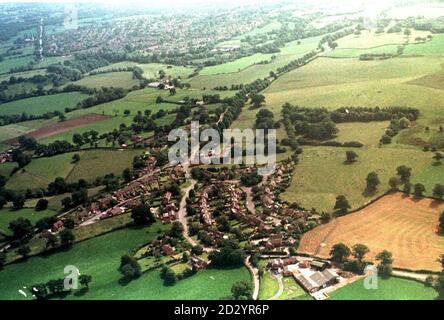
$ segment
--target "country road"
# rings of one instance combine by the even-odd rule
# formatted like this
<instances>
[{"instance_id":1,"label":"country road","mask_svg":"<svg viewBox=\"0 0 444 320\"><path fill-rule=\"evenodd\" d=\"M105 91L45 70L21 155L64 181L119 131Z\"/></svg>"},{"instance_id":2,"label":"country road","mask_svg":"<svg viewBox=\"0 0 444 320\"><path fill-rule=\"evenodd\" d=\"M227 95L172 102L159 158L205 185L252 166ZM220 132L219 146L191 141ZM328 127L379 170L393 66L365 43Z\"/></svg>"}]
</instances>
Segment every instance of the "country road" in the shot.
<instances>
[{"instance_id":1,"label":"country road","mask_svg":"<svg viewBox=\"0 0 444 320\"><path fill-rule=\"evenodd\" d=\"M198 244L190 237L189 232L187 218L187 212L186 208L187 200L189 196L189 192L196 186L197 181L193 179L191 175L190 162L196 155L196 154L200 150L196 150L190 154L190 157L187 162L182 164L182 166L185 172L185 177L187 181L190 181L190 185L181 191L184 193L180 203L178 214L178 218L179 222L183 225L183 234L185 239L193 246Z\"/></svg>"},{"instance_id":2,"label":"country road","mask_svg":"<svg viewBox=\"0 0 444 320\"><path fill-rule=\"evenodd\" d=\"M254 301L258 299L259 290L260 286L260 281L258 271L250 262L250 260L251 256L247 256L245 260L244 259L244 264L250 272L253 278L253 285L254 285L252 297Z\"/></svg>"}]
</instances>

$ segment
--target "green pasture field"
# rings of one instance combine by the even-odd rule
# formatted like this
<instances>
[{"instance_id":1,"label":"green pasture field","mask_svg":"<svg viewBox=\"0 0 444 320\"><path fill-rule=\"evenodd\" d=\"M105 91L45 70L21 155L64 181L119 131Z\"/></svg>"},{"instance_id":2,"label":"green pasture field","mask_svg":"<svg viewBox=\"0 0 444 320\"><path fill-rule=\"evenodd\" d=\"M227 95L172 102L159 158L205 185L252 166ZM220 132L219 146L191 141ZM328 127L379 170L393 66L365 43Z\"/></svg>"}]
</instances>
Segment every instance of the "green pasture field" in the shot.
<instances>
[{"instance_id":1,"label":"green pasture field","mask_svg":"<svg viewBox=\"0 0 444 320\"><path fill-rule=\"evenodd\" d=\"M20 114L24 112L35 115L41 115L48 112L57 111L64 112L65 107L71 108L76 107L77 103L88 97L88 95L80 92L68 92L52 95L42 96L13 101L8 103L0 104L0 115L7 115Z\"/></svg>"},{"instance_id":2,"label":"green pasture field","mask_svg":"<svg viewBox=\"0 0 444 320\"><path fill-rule=\"evenodd\" d=\"M275 20L272 21L259 28L255 28L249 32L241 35L235 38L236 39L244 39L248 36L253 36L267 33L281 28L281 24L279 21Z\"/></svg>"},{"instance_id":3,"label":"green pasture field","mask_svg":"<svg viewBox=\"0 0 444 320\"><path fill-rule=\"evenodd\" d=\"M114 116L112 118L78 128L73 129L63 133L42 139L38 142L47 143L57 140L63 140L72 141L72 135L75 133L81 133L92 130L96 130L100 133L108 132L118 128L121 123L125 123L127 126L131 124L134 116L139 111L143 112L148 109L155 113L162 109L166 111L176 110L180 105L171 103L162 103L158 104L154 101L159 96L168 101L177 102L182 100L186 97L200 99L202 99L202 95L219 94L221 98L233 95L231 91L197 90L193 89L185 90L178 89L176 95L171 96L167 90L162 90L148 88L140 90L137 90L130 93L124 98L85 109L80 109L66 114L67 118L71 119L88 114L97 114ZM173 122L175 115L168 115L155 121L160 125L164 125ZM129 116L124 116L124 112L127 108L131 112Z\"/></svg>"},{"instance_id":4,"label":"green pasture field","mask_svg":"<svg viewBox=\"0 0 444 320\"><path fill-rule=\"evenodd\" d=\"M7 178L11 175L10 174L17 165L15 162L5 162L7 163L0 164L0 175L1 175Z\"/></svg>"},{"instance_id":5,"label":"green pasture field","mask_svg":"<svg viewBox=\"0 0 444 320\"><path fill-rule=\"evenodd\" d=\"M206 67L199 72L199 74L204 76L230 73L239 72L243 69L260 62L265 61L270 61L272 54L267 54L257 53L250 56L240 58L236 60L229 62L213 66Z\"/></svg>"},{"instance_id":6,"label":"green pasture field","mask_svg":"<svg viewBox=\"0 0 444 320\"><path fill-rule=\"evenodd\" d=\"M333 59L319 58L305 66L283 75L264 91L266 99L266 107L276 114L280 114L281 106L287 102L302 106L325 107L331 110L342 107L352 106L357 107L374 107L405 106L417 108L421 111L419 119L413 127L402 132L395 140L401 144L418 145L416 139L426 126L437 128L444 118L441 111L444 106L444 91L439 86L439 82L434 82L427 77L433 76L440 78L442 72L442 62L439 58L431 57L402 57L381 61L361 61L353 59ZM243 121L249 121L253 124L256 111L247 110L241 116ZM406 136L410 139L400 139ZM431 88L431 82L435 86Z\"/></svg>"},{"instance_id":7,"label":"green pasture field","mask_svg":"<svg viewBox=\"0 0 444 320\"><path fill-rule=\"evenodd\" d=\"M259 295L259 300L266 300L272 297L277 293L279 288L278 281L272 277L270 272L266 270L260 280Z\"/></svg>"},{"instance_id":8,"label":"green pasture field","mask_svg":"<svg viewBox=\"0 0 444 320\"><path fill-rule=\"evenodd\" d=\"M364 286L364 280L359 280L337 290L329 294L332 300L434 300L438 297L438 293L432 288L423 286L424 284L411 280L404 279L393 277L386 279L378 278L378 289L366 289Z\"/></svg>"},{"instance_id":9,"label":"green pasture field","mask_svg":"<svg viewBox=\"0 0 444 320\"><path fill-rule=\"evenodd\" d=\"M258 79L262 79L269 76L270 71L276 71L279 67L283 67L292 61L311 51L316 49L319 43L320 37L314 37L300 40L300 44L297 44L298 41L294 41L287 43L285 47L281 48L280 52L275 54L276 58L267 64L254 64L247 67L238 72L233 72L222 74L204 75L208 67L203 69L198 76L192 78L190 81L191 86L195 88L213 88L219 86L226 86L230 87L233 84L248 84ZM239 60L240 59L230 62L230 66L237 65ZM241 58L243 62L246 62L245 58Z\"/></svg>"},{"instance_id":10,"label":"green pasture field","mask_svg":"<svg viewBox=\"0 0 444 320\"><path fill-rule=\"evenodd\" d=\"M25 190L29 188L46 188L48 184L58 177L66 177L74 167L76 165L72 161L72 157L73 153L68 153L59 155L51 157L34 159L25 167L16 172L12 177L10 177L6 184L6 188L14 190Z\"/></svg>"},{"instance_id":11,"label":"green pasture field","mask_svg":"<svg viewBox=\"0 0 444 320\"><path fill-rule=\"evenodd\" d=\"M139 80L135 79L132 72L110 72L108 73L104 73L88 76L81 79L73 83L76 85L84 86L98 89L104 87L109 87L129 89L140 84Z\"/></svg>"},{"instance_id":12,"label":"green pasture field","mask_svg":"<svg viewBox=\"0 0 444 320\"><path fill-rule=\"evenodd\" d=\"M425 31L411 30L412 34L408 37L403 34L403 32L397 33L386 33L376 34L374 28L369 30L363 30L360 35L356 35L352 34L337 40L338 48L372 48L377 46L390 45L397 45L414 42L415 37L427 37L431 32Z\"/></svg>"},{"instance_id":13,"label":"green pasture field","mask_svg":"<svg viewBox=\"0 0 444 320\"><path fill-rule=\"evenodd\" d=\"M434 55L438 56L442 56L444 53L444 34L433 34L433 40L425 43L415 44L410 44L406 46L404 53L406 55L415 55L434 56Z\"/></svg>"},{"instance_id":14,"label":"green pasture field","mask_svg":"<svg viewBox=\"0 0 444 320\"><path fill-rule=\"evenodd\" d=\"M71 193L63 193L65 194L61 194L53 196L46 197L44 198L48 200L48 209L53 209L51 210L59 211L63 209L61 202L65 197L71 196ZM92 197L96 195L101 192L104 188L104 186L99 186L97 187L93 187L88 189L88 197ZM39 199L34 198L32 199L27 199L25 203L25 207L35 207Z\"/></svg>"},{"instance_id":15,"label":"green pasture field","mask_svg":"<svg viewBox=\"0 0 444 320\"><path fill-rule=\"evenodd\" d=\"M179 281L175 286L168 287L164 286L157 269L146 274L124 286L118 283L121 276L117 269L122 255L130 253L139 246L156 238L159 230L165 230L168 226L157 223L147 228L130 228L116 231L75 244L70 250L59 251L48 256L38 256L30 258L26 261L6 266L0 274L0 280L3 288L0 293L0 299L27 299L18 293L18 288L58 278L64 277L63 269L67 265L75 265L82 274L88 274L92 276L92 280L89 291L83 295L77 294L68 295L65 299L85 299L90 300L113 299L217 299L230 295L230 290L233 283L242 280L250 281L250 275L244 267L224 270L214 269L205 270L187 279Z\"/></svg>"},{"instance_id":16,"label":"green pasture field","mask_svg":"<svg viewBox=\"0 0 444 320\"><path fill-rule=\"evenodd\" d=\"M34 208L25 208L16 210L9 208L4 208L0 210L0 231L5 233L10 234L10 230L8 228L10 222L19 218L25 218L29 220L34 224L40 219L46 217L55 215L57 213L54 211L49 209L40 211L35 211Z\"/></svg>"},{"instance_id":17,"label":"green pasture field","mask_svg":"<svg viewBox=\"0 0 444 320\"><path fill-rule=\"evenodd\" d=\"M10 147L9 145L4 144L0 143L0 152L4 152L8 150Z\"/></svg>"},{"instance_id":18,"label":"green pasture field","mask_svg":"<svg viewBox=\"0 0 444 320\"><path fill-rule=\"evenodd\" d=\"M279 296L279 300L313 300L313 299L310 295L306 293L302 287L298 284L294 278L295 277L289 276L291 277L285 277L282 279L284 286L284 290L280 297Z\"/></svg>"},{"instance_id":19,"label":"green pasture field","mask_svg":"<svg viewBox=\"0 0 444 320\"><path fill-rule=\"evenodd\" d=\"M184 66L179 66L169 65L158 63L140 64L135 62L129 61L124 61L108 65L108 66L96 69L93 71L109 71L113 69L132 67L136 66L140 68L144 71L143 77L149 79L158 78L158 71L163 70L167 76L175 77L179 77L183 79L187 78L193 72L193 68Z\"/></svg>"},{"instance_id":20,"label":"green pasture field","mask_svg":"<svg viewBox=\"0 0 444 320\"><path fill-rule=\"evenodd\" d=\"M14 84L9 86L8 89L4 91L5 94L9 96L26 93L28 92L35 91L38 87L39 86L31 82L23 82L21 83Z\"/></svg>"},{"instance_id":21,"label":"green pasture field","mask_svg":"<svg viewBox=\"0 0 444 320\"><path fill-rule=\"evenodd\" d=\"M432 153L427 153L413 149L365 147L353 150L358 154L357 162L350 164L345 163L345 152L350 149L346 148L324 147L305 147L301 155L299 164L296 166L290 187L281 196L284 200L295 202L308 209L314 208L321 212L332 212L336 196L343 195L347 197L352 208L358 208L389 189L388 181L391 177L396 175L396 168L402 164L412 168L412 182L415 183L419 181L425 184L430 195L433 187L428 181L423 179L436 172L430 172L433 165ZM373 171L377 173L381 182L375 194L367 195L364 192L366 185L365 180L368 174ZM438 175L434 180L444 184L444 178L442 174L440 179Z\"/></svg>"},{"instance_id":22,"label":"green pasture field","mask_svg":"<svg viewBox=\"0 0 444 320\"><path fill-rule=\"evenodd\" d=\"M153 113L155 113L161 109L168 111L177 109L180 105L169 103L156 104L156 99L159 95L165 100L173 102L177 102L182 100L186 97L200 99L202 99L202 95L219 94L221 98L228 96L235 95L231 92L210 90L196 90L192 89L188 90L177 89L176 94L172 96L170 95L168 90L161 90L149 88L130 92L127 96L121 99L102 104L89 108L76 110L66 115L68 119L80 117L79 116L92 113L112 116L119 115L123 115L125 110L127 109L131 112L130 116L137 114L137 111L144 111L148 109Z\"/></svg>"},{"instance_id":23,"label":"green pasture field","mask_svg":"<svg viewBox=\"0 0 444 320\"><path fill-rule=\"evenodd\" d=\"M372 48L338 48L332 51L328 52L325 56L333 58L359 58L360 55L365 54L383 54L381 53L390 54L396 54L398 49L399 45L385 45Z\"/></svg>"},{"instance_id":24,"label":"green pasture field","mask_svg":"<svg viewBox=\"0 0 444 320\"><path fill-rule=\"evenodd\" d=\"M64 61L72 59L70 56L65 56L61 57L44 57L42 61L40 61L33 66L33 69L44 69L48 67L49 65L54 64L63 63Z\"/></svg>"},{"instance_id":25,"label":"green pasture field","mask_svg":"<svg viewBox=\"0 0 444 320\"><path fill-rule=\"evenodd\" d=\"M46 70L42 69L37 69L39 70L33 70L15 73L6 74L0 75L0 82L5 81L7 81L13 76L17 78L21 77L24 78L30 78L36 75L42 75L46 74Z\"/></svg>"},{"instance_id":26,"label":"green pasture field","mask_svg":"<svg viewBox=\"0 0 444 320\"><path fill-rule=\"evenodd\" d=\"M105 175L113 172L116 175L121 175L124 169L128 168L132 168L132 162L134 157L141 154L141 150L134 149L130 150L120 151L106 150L98 149L96 150L89 150L80 152L80 161L76 163L76 164L67 177L67 182L75 182L81 179L85 179L91 181L96 177Z\"/></svg>"},{"instance_id":27,"label":"green pasture field","mask_svg":"<svg viewBox=\"0 0 444 320\"><path fill-rule=\"evenodd\" d=\"M337 124L337 129L339 130L335 139L333 140L341 142L357 141L362 143L366 146L378 146L380 139L389 125L389 121L381 121L379 122L357 123L343 123Z\"/></svg>"},{"instance_id":28,"label":"green pasture field","mask_svg":"<svg viewBox=\"0 0 444 320\"><path fill-rule=\"evenodd\" d=\"M11 189L16 190L25 190L28 188L46 188L48 184L58 177L66 178L68 182L76 182L80 179L85 179L91 182L97 177L112 173L120 176L125 168L131 168L134 156L141 154L141 150L133 149L123 151L115 150L92 149L90 150L83 150L79 152L73 152L55 156L35 159L23 169L20 170L10 177L6 186ZM80 160L76 163L72 163L72 156L77 153L80 155ZM12 164L5 167L4 172L7 173Z\"/></svg>"},{"instance_id":29,"label":"green pasture field","mask_svg":"<svg viewBox=\"0 0 444 320\"><path fill-rule=\"evenodd\" d=\"M4 74L9 73L11 69L28 65L29 63L34 61L34 57L33 55L29 55L27 56L21 56L17 57L5 58L4 61L0 62L0 74Z\"/></svg>"}]
</instances>

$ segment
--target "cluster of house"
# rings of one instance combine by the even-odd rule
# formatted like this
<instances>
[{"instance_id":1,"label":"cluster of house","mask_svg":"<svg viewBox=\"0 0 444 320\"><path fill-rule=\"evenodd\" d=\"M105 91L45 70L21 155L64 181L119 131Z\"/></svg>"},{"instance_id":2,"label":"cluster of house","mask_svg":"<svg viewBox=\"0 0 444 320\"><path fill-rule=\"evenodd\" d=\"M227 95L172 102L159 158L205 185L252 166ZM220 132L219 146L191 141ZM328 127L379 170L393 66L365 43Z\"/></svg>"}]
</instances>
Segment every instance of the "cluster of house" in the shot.
<instances>
[{"instance_id":1,"label":"cluster of house","mask_svg":"<svg viewBox=\"0 0 444 320\"><path fill-rule=\"evenodd\" d=\"M161 256L159 255L169 256L173 255L175 252L175 247L171 245L171 239L172 238L167 235L159 239L157 239L152 241L149 249L151 250L151 254L154 256Z\"/></svg>"},{"instance_id":2,"label":"cluster of house","mask_svg":"<svg viewBox=\"0 0 444 320\"><path fill-rule=\"evenodd\" d=\"M313 260L295 257L290 257L286 258L281 258L270 260L267 266L273 273L281 274L286 277L291 276L309 293L311 294L328 287L334 285L339 282L340 278L338 274L332 269L330 263L326 261Z\"/></svg>"},{"instance_id":3,"label":"cluster of house","mask_svg":"<svg viewBox=\"0 0 444 320\"><path fill-rule=\"evenodd\" d=\"M140 205L142 196L149 196L155 186L159 187L158 177L153 170L150 173L140 178L129 183L122 188L110 194L106 194L106 195L93 202L88 207L80 207L68 213L66 216L72 218L77 225L94 218L105 219L119 215Z\"/></svg>"},{"instance_id":4,"label":"cluster of house","mask_svg":"<svg viewBox=\"0 0 444 320\"><path fill-rule=\"evenodd\" d=\"M150 88L153 88L163 90L169 90L175 88L175 87L171 80L166 78L164 78L157 81L151 82L146 85Z\"/></svg>"},{"instance_id":5,"label":"cluster of house","mask_svg":"<svg viewBox=\"0 0 444 320\"><path fill-rule=\"evenodd\" d=\"M183 253L177 251L175 247L171 245L172 241L172 237L166 235L160 239L153 240L150 244L147 249L147 255L160 256L165 256L169 257L174 261L178 261L182 259ZM193 268L197 270L205 269L209 265L209 261L206 260L201 257L196 255L192 255L190 261ZM185 253L190 254L187 250Z\"/></svg>"},{"instance_id":6,"label":"cluster of house","mask_svg":"<svg viewBox=\"0 0 444 320\"><path fill-rule=\"evenodd\" d=\"M267 209L271 212L277 212L283 207L276 197L273 191L280 185L284 183L289 183L293 170L292 166L289 164L279 164L276 168L274 174L268 177L268 178L263 185L263 194L261 199L263 207Z\"/></svg>"},{"instance_id":7,"label":"cluster of house","mask_svg":"<svg viewBox=\"0 0 444 320\"><path fill-rule=\"evenodd\" d=\"M171 223L177 219L177 215L178 209L175 202L173 198L173 194L169 191L164 194L164 196L162 202L163 206L162 207L162 211L160 214L160 218L163 223Z\"/></svg>"},{"instance_id":8,"label":"cluster of house","mask_svg":"<svg viewBox=\"0 0 444 320\"><path fill-rule=\"evenodd\" d=\"M171 167L166 169L165 172L168 176L169 179L173 182L180 184L181 181L179 180L184 179L185 175L185 171L182 165L177 165L173 167Z\"/></svg>"},{"instance_id":9,"label":"cluster of house","mask_svg":"<svg viewBox=\"0 0 444 320\"><path fill-rule=\"evenodd\" d=\"M58 219L57 221L52 224L51 228L47 230L43 230L40 235L41 238L47 238L52 234L56 234L62 230L65 226L64 222L62 219Z\"/></svg>"},{"instance_id":10,"label":"cluster of house","mask_svg":"<svg viewBox=\"0 0 444 320\"><path fill-rule=\"evenodd\" d=\"M232 215L238 215L243 213L243 211L240 204L240 196L241 192L239 192L238 187L236 184L226 183L228 184L224 184L226 195L227 193L227 206L229 210Z\"/></svg>"},{"instance_id":11,"label":"cluster of house","mask_svg":"<svg viewBox=\"0 0 444 320\"><path fill-rule=\"evenodd\" d=\"M210 212L209 201L209 192L216 186L212 185L209 185L204 188L200 196L199 201L199 206L200 216L204 226L208 227L214 224L214 220Z\"/></svg>"}]
</instances>

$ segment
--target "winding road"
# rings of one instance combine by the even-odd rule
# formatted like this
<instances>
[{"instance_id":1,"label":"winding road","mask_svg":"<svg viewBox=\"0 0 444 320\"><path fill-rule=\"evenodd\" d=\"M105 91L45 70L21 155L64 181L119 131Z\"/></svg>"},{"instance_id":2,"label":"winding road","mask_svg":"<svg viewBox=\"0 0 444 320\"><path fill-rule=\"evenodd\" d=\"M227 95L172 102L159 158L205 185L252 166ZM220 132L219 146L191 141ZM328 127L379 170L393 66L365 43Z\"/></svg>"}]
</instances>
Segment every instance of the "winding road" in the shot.
<instances>
[{"instance_id":1,"label":"winding road","mask_svg":"<svg viewBox=\"0 0 444 320\"><path fill-rule=\"evenodd\" d=\"M244 264L250 272L253 278L253 286L254 284L253 292L252 296L253 300L257 300L258 298L260 284L260 280L258 272L258 269L254 267L253 266L250 261L251 256L247 256L245 260L244 259Z\"/></svg>"}]
</instances>

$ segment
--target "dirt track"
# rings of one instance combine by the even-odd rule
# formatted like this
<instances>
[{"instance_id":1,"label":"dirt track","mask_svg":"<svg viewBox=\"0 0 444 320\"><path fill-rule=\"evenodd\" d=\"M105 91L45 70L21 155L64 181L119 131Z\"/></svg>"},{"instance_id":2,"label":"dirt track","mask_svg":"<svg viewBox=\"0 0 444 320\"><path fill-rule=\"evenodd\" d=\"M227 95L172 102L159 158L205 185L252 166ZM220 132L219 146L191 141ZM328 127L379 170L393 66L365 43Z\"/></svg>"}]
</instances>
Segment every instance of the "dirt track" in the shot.
<instances>
[{"instance_id":1,"label":"dirt track","mask_svg":"<svg viewBox=\"0 0 444 320\"><path fill-rule=\"evenodd\" d=\"M90 124L106 120L110 118L110 116L107 116L95 114L89 114L78 118L72 119L65 121L56 123L34 131L27 133L26 136L34 137L36 140L40 139L50 137L70 130ZM11 145L18 144L18 138L14 138L4 141L4 142Z\"/></svg>"},{"instance_id":2,"label":"dirt track","mask_svg":"<svg viewBox=\"0 0 444 320\"><path fill-rule=\"evenodd\" d=\"M299 251L324 257L328 257L332 246L337 243L342 242L351 247L357 243L363 243L370 248L369 259L374 259L375 255L385 249L393 253L395 267L417 270L422 269L436 271L440 271L441 267L437 260L438 256L444 253L444 235L438 234L438 222L439 214L444 211L444 202L440 202L429 199L415 199L411 197L406 197L400 193L394 193L386 196L358 212L347 215L333 220L327 224L318 227L304 235L299 246Z\"/></svg>"}]
</instances>

